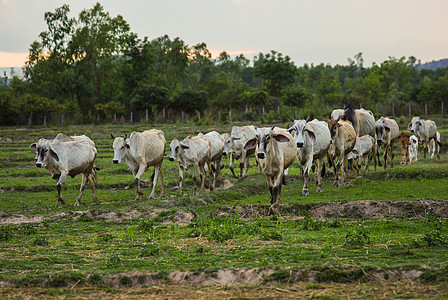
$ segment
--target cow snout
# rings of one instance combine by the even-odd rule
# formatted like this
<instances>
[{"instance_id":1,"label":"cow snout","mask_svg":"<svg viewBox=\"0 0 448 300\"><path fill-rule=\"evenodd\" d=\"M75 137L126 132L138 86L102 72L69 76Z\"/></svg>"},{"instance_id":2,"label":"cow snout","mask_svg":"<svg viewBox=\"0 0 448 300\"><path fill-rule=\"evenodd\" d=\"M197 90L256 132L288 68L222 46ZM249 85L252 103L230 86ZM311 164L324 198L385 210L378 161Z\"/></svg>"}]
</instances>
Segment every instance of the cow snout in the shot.
<instances>
[{"instance_id":1,"label":"cow snout","mask_svg":"<svg viewBox=\"0 0 448 300\"><path fill-rule=\"evenodd\" d=\"M413 133L414 133L414 129L409 130Z\"/></svg>"},{"instance_id":2,"label":"cow snout","mask_svg":"<svg viewBox=\"0 0 448 300\"><path fill-rule=\"evenodd\" d=\"M40 167L42 167L42 163L40 162L36 162L36 167L42 168Z\"/></svg>"},{"instance_id":3,"label":"cow snout","mask_svg":"<svg viewBox=\"0 0 448 300\"><path fill-rule=\"evenodd\" d=\"M298 148L302 148L304 144L302 143L304 142L297 142L296 144Z\"/></svg>"},{"instance_id":4,"label":"cow snout","mask_svg":"<svg viewBox=\"0 0 448 300\"><path fill-rule=\"evenodd\" d=\"M169 161L174 161L174 158L173 157L169 157Z\"/></svg>"},{"instance_id":5,"label":"cow snout","mask_svg":"<svg viewBox=\"0 0 448 300\"><path fill-rule=\"evenodd\" d=\"M227 156L227 152L223 152L223 156Z\"/></svg>"},{"instance_id":6,"label":"cow snout","mask_svg":"<svg viewBox=\"0 0 448 300\"><path fill-rule=\"evenodd\" d=\"M113 162L114 164L118 164L118 160L115 160L114 158Z\"/></svg>"},{"instance_id":7,"label":"cow snout","mask_svg":"<svg viewBox=\"0 0 448 300\"><path fill-rule=\"evenodd\" d=\"M265 155L265 153L263 152L259 152L258 151L257 156L259 159L264 159Z\"/></svg>"}]
</instances>

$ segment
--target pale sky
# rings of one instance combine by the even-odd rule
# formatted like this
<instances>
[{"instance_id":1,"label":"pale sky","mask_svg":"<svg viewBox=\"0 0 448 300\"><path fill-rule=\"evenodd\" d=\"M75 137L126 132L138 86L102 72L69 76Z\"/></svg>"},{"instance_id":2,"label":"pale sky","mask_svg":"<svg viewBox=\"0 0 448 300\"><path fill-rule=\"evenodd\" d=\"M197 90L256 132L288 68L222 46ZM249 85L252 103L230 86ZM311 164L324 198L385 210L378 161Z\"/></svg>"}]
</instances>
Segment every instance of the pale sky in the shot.
<instances>
[{"instance_id":1,"label":"pale sky","mask_svg":"<svg viewBox=\"0 0 448 300\"><path fill-rule=\"evenodd\" d=\"M47 29L43 14L67 3L70 7L72 16L77 16L85 8L92 8L97 1L114 17L119 14L130 24L132 32L137 33L140 38L147 36L150 40L166 34L172 39L178 37L191 46L204 41L215 58L221 51L226 51L230 54L244 54L250 59L259 52L266 53L274 50L291 57L297 67L305 64L347 64L347 58L353 58L355 54L362 52L367 67L374 62L379 64L390 57L414 56L424 62L448 58L448 0L127 0L105 0L101 1L79 0L0 0L0 67L23 66L27 56L30 44L38 38L39 33Z\"/></svg>"}]
</instances>

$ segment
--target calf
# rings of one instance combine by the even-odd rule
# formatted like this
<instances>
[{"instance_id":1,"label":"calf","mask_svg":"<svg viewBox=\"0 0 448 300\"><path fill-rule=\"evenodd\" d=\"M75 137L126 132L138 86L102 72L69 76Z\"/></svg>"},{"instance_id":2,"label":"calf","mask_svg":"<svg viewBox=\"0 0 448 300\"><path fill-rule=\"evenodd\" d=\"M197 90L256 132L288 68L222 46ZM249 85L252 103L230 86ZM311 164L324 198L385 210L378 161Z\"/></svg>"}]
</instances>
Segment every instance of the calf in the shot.
<instances>
[{"instance_id":1,"label":"calf","mask_svg":"<svg viewBox=\"0 0 448 300\"><path fill-rule=\"evenodd\" d=\"M179 193L182 193L183 177L184 171L193 166L193 180L194 184L193 189L193 194L196 194L197 188L196 183L198 170L201 178L201 190L205 190L205 183L206 177L205 164L207 164L211 176L212 169L211 164L211 152L210 141L204 135L198 136L194 136L190 135L182 141L175 139L171 142L170 147L171 150L169 158L170 161L177 161L179 164Z\"/></svg>"},{"instance_id":2,"label":"calf","mask_svg":"<svg viewBox=\"0 0 448 300\"><path fill-rule=\"evenodd\" d=\"M249 165L249 156L254 154L256 148L251 148L247 151L244 147L248 140L253 139L256 135L256 131L254 126L233 126L231 133L225 141L223 152L224 157L225 156L230 153L230 169L232 173L235 178L246 176ZM234 166L233 164L235 159L240 159L240 176L236 175L234 171Z\"/></svg>"},{"instance_id":3,"label":"calf","mask_svg":"<svg viewBox=\"0 0 448 300\"><path fill-rule=\"evenodd\" d=\"M83 174L82 182L80 189L80 193L75 203L76 206L81 205L81 198L86 187L87 180L89 180L92 186L94 201L98 201L95 184L96 175L95 170L94 163L97 153L94 143L86 136L76 137L59 136L53 140L41 139L36 143L30 144L30 149L37 151L36 162L36 166L46 168L47 170L57 182L58 199L57 206L66 203L61 194L61 188L68 176L74 177L79 174ZM67 137L67 139L61 139Z\"/></svg>"},{"instance_id":4,"label":"calf","mask_svg":"<svg viewBox=\"0 0 448 300\"><path fill-rule=\"evenodd\" d=\"M273 125L271 128L267 127L263 128L256 128L256 136L245 143L244 149L248 150L255 149L256 153L256 159L262 172L266 179L270 193L270 198L271 208L276 204L281 202L281 191L284 173L284 170L288 168L293 162L297 154L297 148L295 144L294 139L288 131L284 129L276 128Z\"/></svg>"},{"instance_id":5,"label":"calf","mask_svg":"<svg viewBox=\"0 0 448 300\"><path fill-rule=\"evenodd\" d=\"M310 170L315 163L317 170L317 192L322 192L322 176L320 170L324 164L324 160L327 155L329 147L330 147L331 139L330 131L326 122L315 119L309 123L307 120L296 120L292 119L293 125L289 130L290 133L294 133L295 142L298 149L298 159L302 173L304 177L304 183L302 191L303 196L309 195L308 184L308 179Z\"/></svg>"},{"instance_id":6,"label":"calf","mask_svg":"<svg viewBox=\"0 0 448 300\"><path fill-rule=\"evenodd\" d=\"M331 151L334 152L334 156L338 157L338 162L333 164L335 173L334 186L337 187L343 185L348 181L347 162L347 158L348 154L352 151L355 145L356 141L356 133L350 121L336 120L331 119L327 121L328 126L330 131L332 142L334 146ZM339 171L341 168L341 176L339 176Z\"/></svg>"},{"instance_id":7,"label":"calf","mask_svg":"<svg viewBox=\"0 0 448 300\"><path fill-rule=\"evenodd\" d=\"M399 163L403 165L405 164L409 164L410 159L409 158L409 152L410 136L408 132L404 131L403 131L399 134L398 138L400 145L402 156L402 161Z\"/></svg>"},{"instance_id":8,"label":"calf","mask_svg":"<svg viewBox=\"0 0 448 300\"><path fill-rule=\"evenodd\" d=\"M436 151L435 143L436 145L436 143L434 139L433 139L429 141L428 148L428 152L430 156L431 160L433 158ZM437 150L437 156L439 156L439 152L441 145L441 137L439 132L437 130L437 141L438 145Z\"/></svg>"},{"instance_id":9,"label":"calf","mask_svg":"<svg viewBox=\"0 0 448 300\"><path fill-rule=\"evenodd\" d=\"M163 131L155 129L151 129L143 132L132 132L128 139L126 134L124 138L115 136L111 134L112 139L114 140L113 145L114 153L113 164L119 164L124 159L126 164L132 172L135 180L137 196L136 196L135 200L140 200L143 193L141 187L141 177L147 168L154 165L154 172L152 192L149 197L151 199L155 197L155 190L158 179L160 181L161 187L162 189L160 197L165 196L165 188L163 180L163 176L161 168L166 145L166 142Z\"/></svg>"},{"instance_id":10,"label":"calf","mask_svg":"<svg viewBox=\"0 0 448 300\"><path fill-rule=\"evenodd\" d=\"M375 139L367 134L356 139L355 145L352 151L347 155L347 160L353 163L356 170L359 176L362 160L364 160L364 173L368 172L369 157L373 156L374 166L376 172L376 166L375 143Z\"/></svg>"},{"instance_id":11,"label":"calf","mask_svg":"<svg viewBox=\"0 0 448 300\"><path fill-rule=\"evenodd\" d=\"M437 159L440 159L439 150L439 142L437 138L437 127L434 121L430 120L424 120L418 117L414 117L408 126L409 130L420 137L424 145L424 158L426 158L426 148L428 147L430 139L435 141L435 151L437 154Z\"/></svg>"},{"instance_id":12,"label":"calf","mask_svg":"<svg viewBox=\"0 0 448 300\"><path fill-rule=\"evenodd\" d=\"M418 151L420 142L418 137L416 135L412 135L411 137L410 135L409 152L409 159L410 163L412 163L418 160Z\"/></svg>"},{"instance_id":13,"label":"calf","mask_svg":"<svg viewBox=\"0 0 448 300\"><path fill-rule=\"evenodd\" d=\"M384 152L384 170L387 168L387 163L388 155L390 158L390 164L393 168L393 161L394 155L393 150L395 143L398 139L398 135L399 129L397 122L395 120L385 117L381 117L376 123L377 145L377 149L378 165L383 166L381 162L380 155L380 148L382 148Z\"/></svg>"}]
</instances>

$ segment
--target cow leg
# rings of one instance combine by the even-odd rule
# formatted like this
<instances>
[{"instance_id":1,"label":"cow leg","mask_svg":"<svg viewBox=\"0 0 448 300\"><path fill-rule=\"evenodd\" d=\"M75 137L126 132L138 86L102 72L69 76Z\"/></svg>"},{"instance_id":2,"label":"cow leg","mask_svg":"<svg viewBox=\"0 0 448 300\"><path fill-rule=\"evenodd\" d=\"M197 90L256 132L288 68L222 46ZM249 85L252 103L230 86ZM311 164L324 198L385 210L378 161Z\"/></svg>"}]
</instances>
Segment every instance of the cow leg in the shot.
<instances>
[{"instance_id":1,"label":"cow leg","mask_svg":"<svg viewBox=\"0 0 448 300\"><path fill-rule=\"evenodd\" d=\"M87 182L88 178L89 175L87 175L83 173L81 186L80 189L80 193L74 205L76 206L80 206L82 204L81 202L81 198L86 187Z\"/></svg>"},{"instance_id":2,"label":"cow leg","mask_svg":"<svg viewBox=\"0 0 448 300\"><path fill-rule=\"evenodd\" d=\"M193 170L193 194L195 195L197 191L197 177L198 167L195 163Z\"/></svg>"},{"instance_id":3,"label":"cow leg","mask_svg":"<svg viewBox=\"0 0 448 300\"><path fill-rule=\"evenodd\" d=\"M179 165L179 188L178 190L180 194L182 191L183 178L184 174L184 168Z\"/></svg>"},{"instance_id":4,"label":"cow leg","mask_svg":"<svg viewBox=\"0 0 448 300\"><path fill-rule=\"evenodd\" d=\"M98 202L98 198L97 196L95 180L94 181L93 175L89 175L88 178L92 188L93 192L93 198L94 202Z\"/></svg>"},{"instance_id":5,"label":"cow leg","mask_svg":"<svg viewBox=\"0 0 448 300\"><path fill-rule=\"evenodd\" d=\"M316 184L317 184L316 192L322 192L322 174L321 169L324 163L324 158L321 158L316 161L317 165L317 170L318 168L317 175L317 180Z\"/></svg>"},{"instance_id":6,"label":"cow leg","mask_svg":"<svg viewBox=\"0 0 448 300\"><path fill-rule=\"evenodd\" d=\"M336 163L334 163L335 174L333 186L335 187L339 187L340 185L340 178L339 171L341 168L342 164L343 154L341 154L338 158L338 162ZM343 172L341 169L341 173Z\"/></svg>"},{"instance_id":7,"label":"cow leg","mask_svg":"<svg viewBox=\"0 0 448 300\"><path fill-rule=\"evenodd\" d=\"M220 157L217 161L216 159L216 172L218 179L220 182L221 187L225 186L224 185L224 182L221 170L221 159Z\"/></svg>"},{"instance_id":8,"label":"cow leg","mask_svg":"<svg viewBox=\"0 0 448 300\"><path fill-rule=\"evenodd\" d=\"M377 147L376 154L378 162L378 166L381 166L379 167L383 166L383 165L380 158L380 145L377 144Z\"/></svg>"},{"instance_id":9,"label":"cow leg","mask_svg":"<svg viewBox=\"0 0 448 300\"><path fill-rule=\"evenodd\" d=\"M425 142L424 145L423 149L424 155L424 159L426 159L426 149L429 145L429 142Z\"/></svg>"},{"instance_id":10,"label":"cow leg","mask_svg":"<svg viewBox=\"0 0 448 300\"><path fill-rule=\"evenodd\" d=\"M150 199L154 199L155 197L155 191L156 185L158 181L159 177L159 173L161 173L160 166L159 164L155 165L154 166L154 176L152 184L152 189L151 193L148 198Z\"/></svg>"},{"instance_id":11,"label":"cow leg","mask_svg":"<svg viewBox=\"0 0 448 300\"><path fill-rule=\"evenodd\" d=\"M165 189L165 187L163 179L163 173L161 167L162 166L160 162L160 165L158 165L159 173L159 179L161 186L162 190L161 191L160 198L164 197L166 192Z\"/></svg>"},{"instance_id":12,"label":"cow leg","mask_svg":"<svg viewBox=\"0 0 448 300\"><path fill-rule=\"evenodd\" d=\"M230 153L230 162L229 167L234 177L235 178L239 178L239 177L236 173L235 175L234 166L234 158L233 153Z\"/></svg>"},{"instance_id":13,"label":"cow leg","mask_svg":"<svg viewBox=\"0 0 448 300\"><path fill-rule=\"evenodd\" d=\"M387 167L387 161L389 149L390 148L388 144L385 148L384 153L384 165L383 167L385 171Z\"/></svg>"},{"instance_id":14,"label":"cow leg","mask_svg":"<svg viewBox=\"0 0 448 300\"><path fill-rule=\"evenodd\" d=\"M342 165L341 175L342 179L341 180L341 185L343 185L348 184L349 180L349 176L347 164L347 155L344 154L343 156Z\"/></svg>"},{"instance_id":15,"label":"cow leg","mask_svg":"<svg viewBox=\"0 0 448 300\"><path fill-rule=\"evenodd\" d=\"M141 187L141 177L143 174L145 170L146 166L142 164L141 164L135 176L135 180L137 196L136 196L135 200L140 201L143 194Z\"/></svg>"},{"instance_id":16,"label":"cow leg","mask_svg":"<svg viewBox=\"0 0 448 300\"><path fill-rule=\"evenodd\" d=\"M209 181L210 179L209 187L210 191L213 191L215 189L216 177L216 168L215 170L212 162L208 162L209 174Z\"/></svg>"},{"instance_id":17,"label":"cow leg","mask_svg":"<svg viewBox=\"0 0 448 300\"><path fill-rule=\"evenodd\" d=\"M273 186L274 204L280 203L281 201L281 190L283 177L283 175L284 177L282 167L281 170L275 179Z\"/></svg>"},{"instance_id":18,"label":"cow leg","mask_svg":"<svg viewBox=\"0 0 448 300\"><path fill-rule=\"evenodd\" d=\"M61 205L59 204L65 205L66 201L62 198L61 189L62 189L62 185L65 181L68 175L68 172L62 172L60 176L59 177L57 184L58 200L58 201L56 206L58 207Z\"/></svg>"},{"instance_id":19,"label":"cow leg","mask_svg":"<svg viewBox=\"0 0 448 300\"><path fill-rule=\"evenodd\" d=\"M309 159L306 163L304 168L302 168L303 175L304 179L304 184L302 190L302 195L304 196L308 196L309 194L308 184L309 174L310 170L312 166L312 159Z\"/></svg>"}]
</instances>

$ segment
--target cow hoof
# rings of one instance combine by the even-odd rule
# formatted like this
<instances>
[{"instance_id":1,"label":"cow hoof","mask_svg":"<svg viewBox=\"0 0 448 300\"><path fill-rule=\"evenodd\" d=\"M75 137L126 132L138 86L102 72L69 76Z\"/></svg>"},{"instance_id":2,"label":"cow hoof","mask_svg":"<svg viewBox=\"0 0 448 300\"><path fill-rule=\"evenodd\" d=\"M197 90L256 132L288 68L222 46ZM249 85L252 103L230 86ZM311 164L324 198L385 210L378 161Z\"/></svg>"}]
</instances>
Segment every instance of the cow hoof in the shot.
<instances>
[{"instance_id":1,"label":"cow hoof","mask_svg":"<svg viewBox=\"0 0 448 300\"><path fill-rule=\"evenodd\" d=\"M156 199L152 196L149 196L148 199L151 200Z\"/></svg>"},{"instance_id":2,"label":"cow hoof","mask_svg":"<svg viewBox=\"0 0 448 300\"><path fill-rule=\"evenodd\" d=\"M337 188L338 186L339 188L339 184L338 183L334 183L333 186Z\"/></svg>"},{"instance_id":3,"label":"cow hoof","mask_svg":"<svg viewBox=\"0 0 448 300\"><path fill-rule=\"evenodd\" d=\"M140 196L138 196L133 200L138 201L142 200L141 199Z\"/></svg>"},{"instance_id":4,"label":"cow hoof","mask_svg":"<svg viewBox=\"0 0 448 300\"><path fill-rule=\"evenodd\" d=\"M80 202L75 202L74 206L79 206L83 203Z\"/></svg>"},{"instance_id":5,"label":"cow hoof","mask_svg":"<svg viewBox=\"0 0 448 300\"><path fill-rule=\"evenodd\" d=\"M317 189L316 192L321 193L323 192L322 189Z\"/></svg>"},{"instance_id":6,"label":"cow hoof","mask_svg":"<svg viewBox=\"0 0 448 300\"><path fill-rule=\"evenodd\" d=\"M308 196L309 195L309 191L307 190L303 190L302 193L303 196Z\"/></svg>"}]
</instances>

